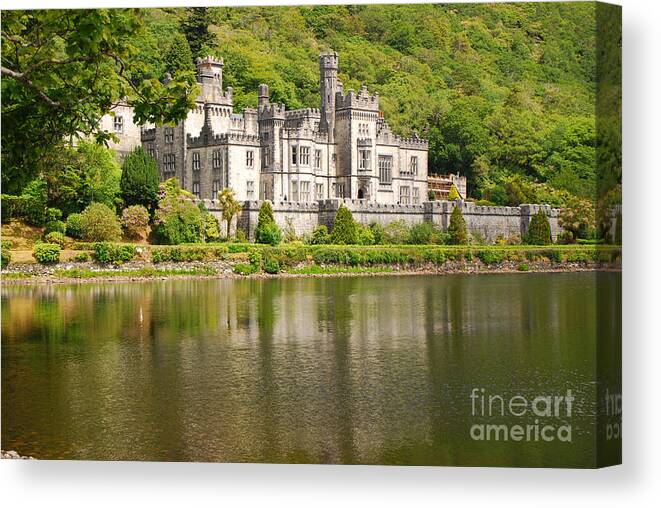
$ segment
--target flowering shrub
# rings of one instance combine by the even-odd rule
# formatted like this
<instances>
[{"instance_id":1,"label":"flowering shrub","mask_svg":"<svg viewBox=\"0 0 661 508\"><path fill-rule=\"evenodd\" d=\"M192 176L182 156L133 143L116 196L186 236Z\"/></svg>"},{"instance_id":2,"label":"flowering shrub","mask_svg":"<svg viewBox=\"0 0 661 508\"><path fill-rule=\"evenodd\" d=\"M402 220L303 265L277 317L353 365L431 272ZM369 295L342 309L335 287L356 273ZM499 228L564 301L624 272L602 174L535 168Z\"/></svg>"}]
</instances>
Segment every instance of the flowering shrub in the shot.
<instances>
[{"instance_id":1,"label":"flowering shrub","mask_svg":"<svg viewBox=\"0 0 661 508\"><path fill-rule=\"evenodd\" d=\"M158 196L158 208L155 214L154 229L158 243L169 244L195 243L203 240L204 225L202 213L194 203L191 194L181 189L176 179L172 178L160 184Z\"/></svg>"},{"instance_id":2,"label":"flowering shrub","mask_svg":"<svg viewBox=\"0 0 661 508\"><path fill-rule=\"evenodd\" d=\"M122 211L121 223L128 237L136 239L140 239L146 236L148 232L149 214L146 208L141 205L133 205L126 208Z\"/></svg>"}]
</instances>

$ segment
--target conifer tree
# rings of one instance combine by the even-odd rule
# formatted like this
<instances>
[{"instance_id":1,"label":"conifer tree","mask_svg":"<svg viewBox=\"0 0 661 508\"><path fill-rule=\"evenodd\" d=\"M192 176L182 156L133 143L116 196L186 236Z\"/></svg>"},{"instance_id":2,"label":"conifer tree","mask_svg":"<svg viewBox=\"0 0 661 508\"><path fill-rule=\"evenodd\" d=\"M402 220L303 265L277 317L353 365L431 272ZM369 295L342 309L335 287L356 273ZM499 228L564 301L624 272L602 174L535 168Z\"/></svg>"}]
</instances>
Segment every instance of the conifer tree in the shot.
<instances>
[{"instance_id":1,"label":"conifer tree","mask_svg":"<svg viewBox=\"0 0 661 508\"><path fill-rule=\"evenodd\" d=\"M356 244L358 240L357 229L356 224L350 211L343 205L341 205L336 214L331 239L333 244L343 244L347 245Z\"/></svg>"},{"instance_id":2,"label":"conifer tree","mask_svg":"<svg viewBox=\"0 0 661 508\"><path fill-rule=\"evenodd\" d=\"M532 218L529 225L528 232L525 239L525 243L532 245L547 245L551 243L551 230L549 220L545 212L541 208Z\"/></svg>"},{"instance_id":3,"label":"conifer tree","mask_svg":"<svg viewBox=\"0 0 661 508\"><path fill-rule=\"evenodd\" d=\"M456 201L461 199L461 195L459 194L458 190L455 185L453 183L449 192L449 198L448 196L449 201Z\"/></svg>"},{"instance_id":4,"label":"conifer tree","mask_svg":"<svg viewBox=\"0 0 661 508\"><path fill-rule=\"evenodd\" d=\"M468 244L468 236L466 223L460 208L459 206L455 206L452 212L448 229L451 243L457 245L463 245Z\"/></svg>"},{"instance_id":5,"label":"conifer tree","mask_svg":"<svg viewBox=\"0 0 661 508\"><path fill-rule=\"evenodd\" d=\"M142 146L137 146L125 159L122 165L122 173L120 183L120 188L122 196L126 205L143 205L149 209L156 205L159 186L159 176L156 161L143 150Z\"/></svg>"}]
</instances>

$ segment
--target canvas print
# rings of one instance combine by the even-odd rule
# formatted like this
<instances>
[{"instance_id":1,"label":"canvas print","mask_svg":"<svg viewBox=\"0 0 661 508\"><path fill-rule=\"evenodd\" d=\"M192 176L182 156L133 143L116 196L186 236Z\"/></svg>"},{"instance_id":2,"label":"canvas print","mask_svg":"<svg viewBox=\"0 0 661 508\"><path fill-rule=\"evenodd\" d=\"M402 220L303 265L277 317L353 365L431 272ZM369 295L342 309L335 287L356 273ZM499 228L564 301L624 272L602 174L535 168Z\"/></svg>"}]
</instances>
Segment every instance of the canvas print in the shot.
<instances>
[{"instance_id":1,"label":"canvas print","mask_svg":"<svg viewBox=\"0 0 661 508\"><path fill-rule=\"evenodd\" d=\"M341 5L2 11L2 324L2 457L44 460L107 460L592 468L621 463L621 287L622 281L621 8L593 1L489 4Z\"/></svg>"}]
</instances>

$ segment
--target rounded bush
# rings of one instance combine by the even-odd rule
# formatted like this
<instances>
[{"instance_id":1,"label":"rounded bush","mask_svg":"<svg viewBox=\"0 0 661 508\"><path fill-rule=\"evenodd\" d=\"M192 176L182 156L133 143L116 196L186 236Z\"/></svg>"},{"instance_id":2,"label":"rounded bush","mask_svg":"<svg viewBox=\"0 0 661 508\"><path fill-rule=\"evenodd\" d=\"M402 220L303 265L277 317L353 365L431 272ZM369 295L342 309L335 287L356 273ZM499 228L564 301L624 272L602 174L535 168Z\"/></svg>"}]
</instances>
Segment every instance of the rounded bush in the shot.
<instances>
[{"instance_id":1,"label":"rounded bush","mask_svg":"<svg viewBox=\"0 0 661 508\"><path fill-rule=\"evenodd\" d=\"M258 243L266 244L274 246L279 244L282 240L282 232L275 222L266 224L261 230L259 239Z\"/></svg>"},{"instance_id":2,"label":"rounded bush","mask_svg":"<svg viewBox=\"0 0 661 508\"><path fill-rule=\"evenodd\" d=\"M326 225L320 225L315 227L309 240L309 243L313 245L317 245L330 244L331 238L328 232L328 229Z\"/></svg>"},{"instance_id":3,"label":"rounded bush","mask_svg":"<svg viewBox=\"0 0 661 508\"><path fill-rule=\"evenodd\" d=\"M272 259L267 261L264 264L264 271L269 274L275 274L279 273L280 269L280 265L278 261Z\"/></svg>"},{"instance_id":4,"label":"rounded bush","mask_svg":"<svg viewBox=\"0 0 661 508\"><path fill-rule=\"evenodd\" d=\"M100 203L91 203L81 214L81 219L82 239L88 241L94 242L105 241L117 241L121 239L122 233L121 225L115 213L107 205Z\"/></svg>"},{"instance_id":5,"label":"rounded bush","mask_svg":"<svg viewBox=\"0 0 661 508\"><path fill-rule=\"evenodd\" d=\"M47 264L58 263L60 258L61 249L60 245L55 244L51 243L36 243L33 248L33 256L39 263L43 264Z\"/></svg>"},{"instance_id":6,"label":"rounded bush","mask_svg":"<svg viewBox=\"0 0 661 508\"><path fill-rule=\"evenodd\" d=\"M46 234L44 238L46 242L60 245L61 247L65 247L66 240L64 234L58 231L53 231L47 234Z\"/></svg>"},{"instance_id":7,"label":"rounded bush","mask_svg":"<svg viewBox=\"0 0 661 508\"><path fill-rule=\"evenodd\" d=\"M77 239L82 239L82 218L81 214L77 213L72 213L67 217L66 222L66 233L71 237Z\"/></svg>"},{"instance_id":8,"label":"rounded bush","mask_svg":"<svg viewBox=\"0 0 661 508\"><path fill-rule=\"evenodd\" d=\"M10 251L12 247L12 242L8 240L4 240L1 242L1 246L0 255L1 253L0 268L4 268L10 264L11 260L11 253Z\"/></svg>"},{"instance_id":9,"label":"rounded bush","mask_svg":"<svg viewBox=\"0 0 661 508\"><path fill-rule=\"evenodd\" d=\"M99 242L94 244L94 258L97 262L105 264L121 264L130 261L135 257L136 251L136 246L131 244L113 244L106 242Z\"/></svg>"},{"instance_id":10,"label":"rounded bush","mask_svg":"<svg viewBox=\"0 0 661 508\"><path fill-rule=\"evenodd\" d=\"M551 230L549 220L545 212L540 209L532 218L529 225L528 232L525 238L525 243L532 245L547 245L551 243Z\"/></svg>"},{"instance_id":11,"label":"rounded bush","mask_svg":"<svg viewBox=\"0 0 661 508\"><path fill-rule=\"evenodd\" d=\"M48 233L56 232L60 233L64 235L66 231L66 226L64 222L60 220L52 220L47 223L44 230L45 234L50 234Z\"/></svg>"}]
</instances>

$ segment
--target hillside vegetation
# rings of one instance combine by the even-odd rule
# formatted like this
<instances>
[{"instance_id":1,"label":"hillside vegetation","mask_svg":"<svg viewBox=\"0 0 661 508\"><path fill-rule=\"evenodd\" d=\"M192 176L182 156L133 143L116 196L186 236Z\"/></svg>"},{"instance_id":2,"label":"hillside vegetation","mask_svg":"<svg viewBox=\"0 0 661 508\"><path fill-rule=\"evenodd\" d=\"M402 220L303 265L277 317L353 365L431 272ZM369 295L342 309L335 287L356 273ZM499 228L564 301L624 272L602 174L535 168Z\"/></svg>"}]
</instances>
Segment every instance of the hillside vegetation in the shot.
<instances>
[{"instance_id":1,"label":"hillside vegetation","mask_svg":"<svg viewBox=\"0 0 661 508\"><path fill-rule=\"evenodd\" d=\"M256 106L258 84L268 83L273 101L284 102L289 108L318 107L318 53L332 48L340 55L340 76L347 90L364 84L381 95L381 108L395 131L406 136L414 130L430 140L430 171L440 173L456 172L468 176L471 196L500 204L542 201L557 205L565 203L570 194L594 200L596 185L595 99L597 62L596 9L593 3L522 3L490 5L398 5L161 9L145 11L149 32L138 44L157 75L192 68L191 59L208 52L225 58L224 83L233 87L236 107Z\"/></svg>"}]
</instances>

